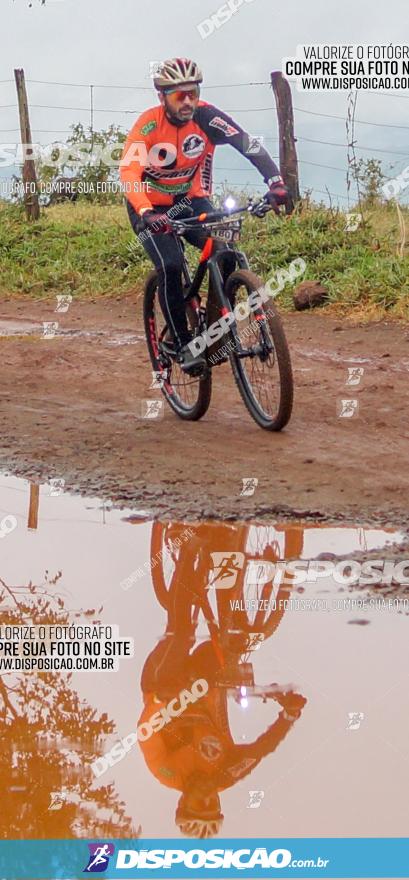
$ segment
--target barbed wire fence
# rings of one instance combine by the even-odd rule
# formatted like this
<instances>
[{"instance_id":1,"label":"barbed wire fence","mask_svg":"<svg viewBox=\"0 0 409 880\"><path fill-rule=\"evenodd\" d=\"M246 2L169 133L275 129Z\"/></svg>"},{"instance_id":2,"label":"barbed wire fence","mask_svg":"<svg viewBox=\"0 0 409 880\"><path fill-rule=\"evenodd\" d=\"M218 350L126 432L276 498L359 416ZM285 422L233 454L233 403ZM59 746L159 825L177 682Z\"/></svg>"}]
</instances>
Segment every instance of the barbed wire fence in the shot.
<instances>
[{"instance_id":1,"label":"barbed wire fence","mask_svg":"<svg viewBox=\"0 0 409 880\"><path fill-rule=\"evenodd\" d=\"M295 139L302 179L301 195L315 193L340 200L345 207L360 200L359 183L355 175L351 177L351 168L356 161L357 154L376 154L381 162L388 162L390 170L409 162L408 151L393 148L398 131L409 131L409 125L356 118L354 106L353 123L350 109L345 115L324 113L294 104L295 128ZM95 131L99 130L98 115L109 114L118 118L118 125L126 134L136 118L149 106L148 95L154 103L154 90L152 85L136 84L129 85L84 83L26 79L31 94L38 86L42 88L75 89L85 91L87 96L82 105L51 103L43 104L30 101L29 109L33 119L39 115L36 111L47 111L47 118L61 112L80 114L87 121L92 143ZM265 134L266 130L273 131L277 128L276 109L272 100L268 106L252 106L236 108L229 108L225 111L234 117L244 114L255 114L251 133L263 138L271 155L277 160L279 138ZM319 120L331 120L346 127L346 141L321 138L312 138L298 133L305 117L313 117ZM303 157L303 145L313 145L345 151L345 166L314 161ZM308 183L308 171L311 167L342 174L346 184L346 193L335 192L323 181L322 188ZM126 93L137 93L143 100L138 101L139 107L98 106L98 90L109 90ZM216 151L215 176L225 172L231 175L239 174L248 178L239 181L228 180L230 188L244 189L250 187L255 190L265 190L265 184L249 178L249 169L219 164ZM228 90L263 88L272 99L271 81L249 81L245 82L213 84L203 87L204 99L213 102L207 92ZM382 146L378 143L360 143L362 127L375 130L381 129L388 134L388 145ZM40 123L32 126L33 143L38 143L38 136L51 135L72 135L72 127L58 128L58 120L56 128L43 128ZM20 129L18 125L8 128L0 127L0 142L12 144L12 135L19 135ZM0 80L0 102L4 90L15 88L14 78ZM0 111L16 111L18 123L18 102L14 100L9 103L0 103ZM409 100L409 96L377 91L376 96L382 98ZM396 173L384 175L385 180L394 180ZM271 120L267 122L265 114L271 114ZM78 121L67 123L73 127ZM50 137L49 143L57 142ZM389 157L398 157L392 161ZM353 183L357 191L353 192Z\"/></svg>"}]
</instances>

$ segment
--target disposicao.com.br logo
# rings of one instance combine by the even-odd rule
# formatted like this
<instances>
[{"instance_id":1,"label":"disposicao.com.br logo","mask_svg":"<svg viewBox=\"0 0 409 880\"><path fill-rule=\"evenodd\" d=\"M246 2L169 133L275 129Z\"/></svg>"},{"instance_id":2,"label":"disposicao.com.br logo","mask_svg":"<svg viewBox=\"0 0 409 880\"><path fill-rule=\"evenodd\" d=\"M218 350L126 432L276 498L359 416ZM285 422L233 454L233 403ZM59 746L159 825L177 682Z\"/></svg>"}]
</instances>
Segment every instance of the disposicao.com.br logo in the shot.
<instances>
[{"instance_id":1,"label":"disposicao.com.br logo","mask_svg":"<svg viewBox=\"0 0 409 880\"><path fill-rule=\"evenodd\" d=\"M109 865L109 858L113 855L115 848L114 844L110 843L98 844L90 843L88 844L89 854L89 858L88 863L84 869L84 872L99 873L105 872Z\"/></svg>"},{"instance_id":2,"label":"disposicao.com.br logo","mask_svg":"<svg viewBox=\"0 0 409 880\"><path fill-rule=\"evenodd\" d=\"M182 849L143 849L139 850L127 849L119 849L115 868L119 870L130 869L171 869L175 864L191 870L200 869L234 869L244 871L260 868L264 869L297 868L305 867L312 868L325 868L330 860L319 857L312 859L293 859L291 851L287 849L274 849L269 851L264 847L257 847L252 849L248 848L233 849L229 848L207 849L202 848Z\"/></svg>"}]
</instances>

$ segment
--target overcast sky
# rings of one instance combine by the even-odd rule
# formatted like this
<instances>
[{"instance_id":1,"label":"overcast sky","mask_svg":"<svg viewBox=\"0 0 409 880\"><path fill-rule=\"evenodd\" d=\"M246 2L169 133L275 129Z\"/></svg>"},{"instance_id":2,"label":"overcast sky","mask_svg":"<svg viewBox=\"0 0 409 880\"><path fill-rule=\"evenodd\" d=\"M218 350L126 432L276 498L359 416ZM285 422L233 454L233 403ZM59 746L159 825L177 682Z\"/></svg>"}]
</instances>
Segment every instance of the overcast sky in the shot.
<instances>
[{"instance_id":1,"label":"overcast sky","mask_svg":"<svg viewBox=\"0 0 409 880\"><path fill-rule=\"evenodd\" d=\"M26 73L34 142L45 143L64 139L72 122L89 123L90 89L73 85L43 85L33 80L102 85L94 90L95 128L103 128L114 122L129 130L138 113L157 102L150 84L149 62L177 55L192 57L202 66L205 78L202 97L230 113L251 133L265 136L268 151L277 156L277 129L273 95L268 84L271 70L281 69L282 57L295 55L297 43L400 43L408 6L404 0L393 0L378 6L371 0L280 0L244 0L234 16L204 40L200 35L197 25L223 5L217 0L189 0L184 4L165 0L143 3L138 0L46 0L46 7L34 0L30 9L27 0L2 0L1 16L2 30L0 81L12 79L15 67L23 67ZM319 199L324 188L345 197L338 202L346 208L346 117L347 93L299 93L294 87L295 121L302 188L314 188L314 198ZM358 156L381 158L390 177L408 165L409 92L385 95L359 92L356 117L379 125L356 124L358 145L369 149L356 151ZM227 179L230 185L263 184L256 171L233 150L225 147L216 151L216 180ZM17 110L3 106L16 103L14 81L0 84L0 139L10 144L19 136ZM340 115L342 119L325 118L300 111ZM383 126L379 123L408 126L408 130ZM310 143L310 139L335 143L341 146ZM106 88L109 84L133 87L129 89ZM236 85L262 81L265 85ZM49 109L58 105L75 109ZM34 105L49 105L47 110Z\"/></svg>"}]
</instances>

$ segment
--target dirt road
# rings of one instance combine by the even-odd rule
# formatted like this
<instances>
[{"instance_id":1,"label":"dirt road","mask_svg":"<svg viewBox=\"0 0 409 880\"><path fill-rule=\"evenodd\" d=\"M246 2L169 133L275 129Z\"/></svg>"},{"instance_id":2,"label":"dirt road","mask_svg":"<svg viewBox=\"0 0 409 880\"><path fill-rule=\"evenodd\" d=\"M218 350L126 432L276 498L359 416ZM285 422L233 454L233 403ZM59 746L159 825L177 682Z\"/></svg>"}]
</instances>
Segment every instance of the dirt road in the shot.
<instances>
[{"instance_id":1,"label":"dirt road","mask_svg":"<svg viewBox=\"0 0 409 880\"><path fill-rule=\"evenodd\" d=\"M155 513L177 517L307 517L402 525L408 524L409 452L409 330L404 325L385 323L358 326L317 313L297 313L284 319L292 354L296 386L293 418L282 434L270 434L257 427L243 407L228 364L215 369L212 405L201 423L183 423L166 406L163 420L141 419L141 400L161 395L150 389L151 372L143 333L140 296L134 289L125 296L73 303L67 313L55 313L55 299L27 302L10 298L0 300L0 340L3 365L0 398L1 437L0 464L4 470L43 481L56 476L64 478L66 489L94 494ZM353 398L359 401L359 412L351 418L337 416L337 402ZM365 372L358 386L347 387L348 366L362 366ZM253 496L240 496L243 478L259 478ZM57 336L48 339L43 336L42 321L59 321Z\"/></svg>"}]
</instances>

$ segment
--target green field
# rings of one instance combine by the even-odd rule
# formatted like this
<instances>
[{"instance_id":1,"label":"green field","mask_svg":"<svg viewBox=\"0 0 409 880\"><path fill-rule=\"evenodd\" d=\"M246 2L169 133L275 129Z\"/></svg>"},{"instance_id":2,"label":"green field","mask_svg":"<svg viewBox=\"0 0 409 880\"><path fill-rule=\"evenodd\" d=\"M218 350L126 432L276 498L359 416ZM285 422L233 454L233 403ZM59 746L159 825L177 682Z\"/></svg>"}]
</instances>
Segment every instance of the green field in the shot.
<instances>
[{"instance_id":1,"label":"green field","mask_svg":"<svg viewBox=\"0 0 409 880\"><path fill-rule=\"evenodd\" d=\"M296 214L283 220L270 215L262 221L250 218L245 221L242 247L247 253L252 269L266 281L277 268L286 267L295 257L302 257L307 264L305 279L315 280L329 287L329 300L326 311L353 314L360 319L379 319L386 315L405 319L409 318L409 249L404 242L396 207L391 203L365 212L365 224L355 232L345 232L345 214L305 202ZM120 205L100 205L84 202L62 204L43 210L39 222L27 223L23 208L0 202L0 293L35 298L69 292L81 297L111 294L139 287L151 266L131 229L125 208ZM282 308L292 308L292 290L288 285L278 297ZM408 222L409 209L401 209L404 226ZM193 258L197 253L189 250Z\"/></svg>"}]
</instances>

